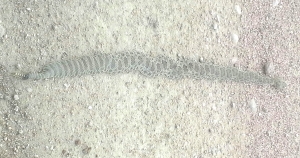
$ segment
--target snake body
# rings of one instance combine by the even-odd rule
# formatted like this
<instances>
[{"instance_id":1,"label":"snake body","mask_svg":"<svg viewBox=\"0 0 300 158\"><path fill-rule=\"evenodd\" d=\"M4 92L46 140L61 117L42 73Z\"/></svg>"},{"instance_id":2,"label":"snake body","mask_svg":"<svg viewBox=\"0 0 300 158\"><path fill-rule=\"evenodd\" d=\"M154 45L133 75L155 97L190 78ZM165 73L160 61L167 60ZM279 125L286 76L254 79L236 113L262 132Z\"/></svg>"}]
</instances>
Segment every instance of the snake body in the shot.
<instances>
[{"instance_id":1,"label":"snake body","mask_svg":"<svg viewBox=\"0 0 300 158\"><path fill-rule=\"evenodd\" d=\"M154 57L140 53L127 53L111 54L101 53L93 56L85 56L69 60L63 60L47 64L42 68L40 72L31 72L23 75L23 79L41 79L79 76L98 73L107 73L112 74L119 73L138 72L145 76L150 77L163 76L172 79L192 78L197 79L202 79L228 81L229 80L237 82L248 83L253 83L261 85L268 84L280 89L287 85L281 80L264 75L261 75L255 72L249 71L243 71L233 67L228 67L195 61L191 59L183 58L177 60L164 56L158 56Z\"/></svg>"}]
</instances>

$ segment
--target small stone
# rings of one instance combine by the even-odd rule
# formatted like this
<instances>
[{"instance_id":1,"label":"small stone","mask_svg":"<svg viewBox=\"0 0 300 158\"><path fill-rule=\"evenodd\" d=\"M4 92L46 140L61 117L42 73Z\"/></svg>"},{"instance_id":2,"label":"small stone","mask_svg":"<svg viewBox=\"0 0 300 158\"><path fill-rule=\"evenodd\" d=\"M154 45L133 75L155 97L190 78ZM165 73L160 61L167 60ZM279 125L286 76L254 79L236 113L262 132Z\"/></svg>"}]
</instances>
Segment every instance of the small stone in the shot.
<instances>
[{"instance_id":1,"label":"small stone","mask_svg":"<svg viewBox=\"0 0 300 158\"><path fill-rule=\"evenodd\" d=\"M266 136L270 137L271 135L272 134L268 131L265 132Z\"/></svg>"},{"instance_id":2,"label":"small stone","mask_svg":"<svg viewBox=\"0 0 300 158\"><path fill-rule=\"evenodd\" d=\"M16 69L20 70L22 68L21 64L16 64L15 67Z\"/></svg>"},{"instance_id":3,"label":"small stone","mask_svg":"<svg viewBox=\"0 0 300 158\"><path fill-rule=\"evenodd\" d=\"M23 134L23 130L19 130L18 134L19 132L19 134Z\"/></svg>"},{"instance_id":4,"label":"small stone","mask_svg":"<svg viewBox=\"0 0 300 158\"><path fill-rule=\"evenodd\" d=\"M4 36L6 32L5 28L1 25L0 26L0 37L3 37Z\"/></svg>"},{"instance_id":5,"label":"small stone","mask_svg":"<svg viewBox=\"0 0 300 158\"><path fill-rule=\"evenodd\" d=\"M56 29L56 25L51 25L51 27L50 28L55 31Z\"/></svg>"},{"instance_id":6,"label":"small stone","mask_svg":"<svg viewBox=\"0 0 300 158\"><path fill-rule=\"evenodd\" d=\"M18 149L16 147L12 150L16 153L18 153Z\"/></svg>"},{"instance_id":7,"label":"small stone","mask_svg":"<svg viewBox=\"0 0 300 158\"><path fill-rule=\"evenodd\" d=\"M235 5L235 9L238 14L241 15L242 11L240 6L239 5Z\"/></svg>"},{"instance_id":8,"label":"small stone","mask_svg":"<svg viewBox=\"0 0 300 158\"><path fill-rule=\"evenodd\" d=\"M93 121L89 121L87 125L88 127L92 127L93 125Z\"/></svg>"},{"instance_id":9,"label":"small stone","mask_svg":"<svg viewBox=\"0 0 300 158\"><path fill-rule=\"evenodd\" d=\"M41 56L47 56L49 54L44 50L40 50Z\"/></svg>"},{"instance_id":10,"label":"small stone","mask_svg":"<svg viewBox=\"0 0 300 158\"><path fill-rule=\"evenodd\" d=\"M239 38L238 34L234 33L231 33L231 36L233 43L237 44L239 40Z\"/></svg>"},{"instance_id":11,"label":"small stone","mask_svg":"<svg viewBox=\"0 0 300 158\"><path fill-rule=\"evenodd\" d=\"M262 109L262 112L266 113L267 112L268 112L266 108L264 106Z\"/></svg>"},{"instance_id":12,"label":"small stone","mask_svg":"<svg viewBox=\"0 0 300 158\"><path fill-rule=\"evenodd\" d=\"M75 145L77 146L81 144L81 141L78 139L75 140Z\"/></svg>"},{"instance_id":13,"label":"small stone","mask_svg":"<svg viewBox=\"0 0 300 158\"><path fill-rule=\"evenodd\" d=\"M19 107L17 106L16 105L14 109L17 113L19 111Z\"/></svg>"},{"instance_id":14,"label":"small stone","mask_svg":"<svg viewBox=\"0 0 300 158\"><path fill-rule=\"evenodd\" d=\"M61 153L63 155L65 155L67 152L64 148Z\"/></svg>"},{"instance_id":15,"label":"small stone","mask_svg":"<svg viewBox=\"0 0 300 158\"><path fill-rule=\"evenodd\" d=\"M235 106L237 105L233 102L231 102L230 106L233 108L237 107Z\"/></svg>"},{"instance_id":16,"label":"small stone","mask_svg":"<svg viewBox=\"0 0 300 158\"><path fill-rule=\"evenodd\" d=\"M52 145L50 148L50 150L52 150L53 151L55 147Z\"/></svg>"},{"instance_id":17,"label":"small stone","mask_svg":"<svg viewBox=\"0 0 300 158\"><path fill-rule=\"evenodd\" d=\"M216 111L217 109L215 105L212 105L212 110Z\"/></svg>"},{"instance_id":18,"label":"small stone","mask_svg":"<svg viewBox=\"0 0 300 158\"><path fill-rule=\"evenodd\" d=\"M19 100L19 96L17 94L13 96L14 100Z\"/></svg>"},{"instance_id":19,"label":"small stone","mask_svg":"<svg viewBox=\"0 0 300 158\"><path fill-rule=\"evenodd\" d=\"M31 93L33 90L32 88L27 88L27 90L26 88L27 92Z\"/></svg>"},{"instance_id":20,"label":"small stone","mask_svg":"<svg viewBox=\"0 0 300 158\"><path fill-rule=\"evenodd\" d=\"M204 58L202 57L201 56L199 60L201 63L204 62Z\"/></svg>"},{"instance_id":21,"label":"small stone","mask_svg":"<svg viewBox=\"0 0 300 158\"><path fill-rule=\"evenodd\" d=\"M233 65L237 64L238 60L238 58L237 57L233 57L231 61Z\"/></svg>"},{"instance_id":22,"label":"small stone","mask_svg":"<svg viewBox=\"0 0 300 158\"><path fill-rule=\"evenodd\" d=\"M66 83L64 85L65 89L68 89L70 86L70 84Z\"/></svg>"},{"instance_id":23,"label":"small stone","mask_svg":"<svg viewBox=\"0 0 300 158\"><path fill-rule=\"evenodd\" d=\"M273 0L272 6L275 7L279 5L280 1L281 0Z\"/></svg>"},{"instance_id":24,"label":"small stone","mask_svg":"<svg viewBox=\"0 0 300 158\"><path fill-rule=\"evenodd\" d=\"M275 68L273 62L267 62L264 66L264 73L267 75L269 75L273 73Z\"/></svg>"},{"instance_id":25,"label":"small stone","mask_svg":"<svg viewBox=\"0 0 300 158\"><path fill-rule=\"evenodd\" d=\"M250 99L252 100L249 102L250 109L251 107L252 112L256 113L257 111L257 104L256 104L254 99Z\"/></svg>"},{"instance_id":26,"label":"small stone","mask_svg":"<svg viewBox=\"0 0 300 158\"><path fill-rule=\"evenodd\" d=\"M218 24L216 23L213 24L213 29L216 30L218 30Z\"/></svg>"},{"instance_id":27,"label":"small stone","mask_svg":"<svg viewBox=\"0 0 300 158\"><path fill-rule=\"evenodd\" d=\"M216 18L217 22L220 22L220 18L221 19L219 15L217 15Z\"/></svg>"},{"instance_id":28,"label":"small stone","mask_svg":"<svg viewBox=\"0 0 300 158\"><path fill-rule=\"evenodd\" d=\"M86 146L83 150L82 149L83 154L89 154L91 150L91 147Z\"/></svg>"}]
</instances>

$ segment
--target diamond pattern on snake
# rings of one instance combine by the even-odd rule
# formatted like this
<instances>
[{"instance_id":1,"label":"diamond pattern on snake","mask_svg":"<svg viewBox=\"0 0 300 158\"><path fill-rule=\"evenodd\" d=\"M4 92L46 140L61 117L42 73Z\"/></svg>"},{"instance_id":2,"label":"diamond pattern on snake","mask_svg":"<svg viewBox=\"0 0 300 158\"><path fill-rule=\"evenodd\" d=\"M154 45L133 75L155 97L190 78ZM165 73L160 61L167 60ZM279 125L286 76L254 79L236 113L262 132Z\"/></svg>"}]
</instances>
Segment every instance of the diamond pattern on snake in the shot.
<instances>
[{"instance_id":1,"label":"diamond pattern on snake","mask_svg":"<svg viewBox=\"0 0 300 158\"><path fill-rule=\"evenodd\" d=\"M176 60L163 55L157 56L153 56L140 53L121 53L113 54L101 53L96 55L79 57L71 60L63 60L50 63L42 67L41 71L37 72L32 72L21 75L23 79L36 79L59 78L68 76L72 77L98 73L107 73L112 74L119 73L138 72L147 77L153 77L160 76L172 79L180 79L184 78L203 79L212 80L231 81L245 83L252 83L260 85L271 85L278 89L283 89L286 85L286 83L279 79L270 77L266 75L261 75L258 73L250 71L243 71L233 67L229 67L211 64L211 63L200 62L187 58L183 58Z\"/></svg>"}]
</instances>

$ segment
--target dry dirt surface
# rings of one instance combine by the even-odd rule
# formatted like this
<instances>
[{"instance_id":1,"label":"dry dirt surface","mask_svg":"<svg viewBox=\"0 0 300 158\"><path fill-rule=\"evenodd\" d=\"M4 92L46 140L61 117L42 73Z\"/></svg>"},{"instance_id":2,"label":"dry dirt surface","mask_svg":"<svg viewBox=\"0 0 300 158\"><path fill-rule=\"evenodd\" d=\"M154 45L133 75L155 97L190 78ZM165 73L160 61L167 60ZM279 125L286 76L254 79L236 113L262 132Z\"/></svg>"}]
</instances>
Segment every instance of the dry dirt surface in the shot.
<instances>
[{"instance_id":1,"label":"dry dirt surface","mask_svg":"<svg viewBox=\"0 0 300 158\"><path fill-rule=\"evenodd\" d=\"M217 1L205 0L166 1L156 0L147 2L134 0L125 1L95 0L55 0L51 1L37 0L0 0L0 70L0 157L17 158L33 158L82 157L86 158L109 157L261 157L296 157L300 155L300 88L300 0L221 0ZM103 74L43 80L22 80L11 75L12 72L21 73L38 70L43 64L67 58L71 59L79 56L96 54L100 52L115 53L124 51L137 51L152 55L164 55L174 58L181 56L222 65L235 66L241 69L256 71L262 74L264 65L268 65L265 71L270 75L280 77L288 84L284 90L278 90L269 86L193 79L171 80L162 77L150 78L134 73L109 75Z\"/></svg>"}]
</instances>

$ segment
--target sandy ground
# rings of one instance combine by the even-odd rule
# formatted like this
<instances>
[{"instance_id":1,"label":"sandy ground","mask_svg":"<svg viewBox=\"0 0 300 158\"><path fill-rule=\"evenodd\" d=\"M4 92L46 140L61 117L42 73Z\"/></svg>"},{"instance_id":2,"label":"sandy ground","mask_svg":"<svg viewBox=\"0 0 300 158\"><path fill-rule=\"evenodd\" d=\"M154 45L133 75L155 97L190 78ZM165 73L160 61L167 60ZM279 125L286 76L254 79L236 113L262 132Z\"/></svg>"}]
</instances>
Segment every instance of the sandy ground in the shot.
<instances>
[{"instance_id":1,"label":"sandy ground","mask_svg":"<svg viewBox=\"0 0 300 158\"><path fill-rule=\"evenodd\" d=\"M292 0L270 0L262 2L258 0L182 1L152 1L146 2L134 0L118 2L90 0L83 1L77 0L44 1L40 0L17 1L0 0L0 64L5 65L9 72L21 72L36 71L44 64L61 59L93 54L98 52L113 53L133 50L155 55L162 54L172 57L183 56L195 59L201 59L223 65L235 65L241 68L262 72L263 65L267 62L273 63L274 67L273 75L284 79L288 85L285 89L280 91L268 86L247 85L237 83L186 79L177 81L163 78L146 78L138 74L120 74L114 75L100 74L91 76L35 81L24 81L13 78L7 86L13 98L0 99L0 127L0 157L36 158L73 157L233 157L296 157L300 155L300 119L300 78L300 30L300 1ZM12 100L17 100L16 105L12 105Z\"/></svg>"}]
</instances>

